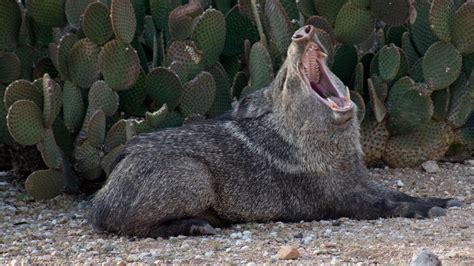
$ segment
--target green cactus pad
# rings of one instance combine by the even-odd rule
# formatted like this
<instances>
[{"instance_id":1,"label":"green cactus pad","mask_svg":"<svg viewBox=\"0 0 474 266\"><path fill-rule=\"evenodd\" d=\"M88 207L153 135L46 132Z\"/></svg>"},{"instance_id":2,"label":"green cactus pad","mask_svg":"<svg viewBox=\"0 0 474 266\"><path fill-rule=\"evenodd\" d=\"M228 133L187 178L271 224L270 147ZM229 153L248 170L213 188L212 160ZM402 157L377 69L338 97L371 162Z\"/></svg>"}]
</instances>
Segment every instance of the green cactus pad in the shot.
<instances>
[{"instance_id":1,"label":"green cactus pad","mask_svg":"<svg viewBox=\"0 0 474 266\"><path fill-rule=\"evenodd\" d=\"M137 134L141 134L151 132L155 130L155 129L148 124L145 120L138 121L136 120L132 120L131 122L132 126L137 133Z\"/></svg>"},{"instance_id":2,"label":"green cactus pad","mask_svg":"<svg viewBox=\"0 0 474 266\"><path fill-rule=\"evenodd\" d=\"M253 25L251 20L240 12L238 7L236 4L225 17L226 25L226 36L224 48L222 55L229 57L240 55L244 52L244 41L247 39L252 43L258 40L258 33L257 28Z\"/></svg>"},{"instance_id":3,"label":"green cactus pad","mask_svg":"<svg viewBox=\"0 0 474 266\"><path fill-rule=\"evenodd\" d=\"M369 104L366 109L366 115L363 120L361 124L361 136L360 140L365 157L365 161L368 165L372 165L376 163L381 160L383 153L385 149L385 145L390 135L389 132L385 126L385 123L381 123L377 122Z\"/></svg>"},{"instance_id":4,"label":"green cactus pad","mask_svg":"<svg viewBox=\"0 0 474 266\"><path fill-rule=\"evenodd\" d=\"M234 77L240 70L241 66L241 64L239 56L236 56L232 57L221 57L219 62L222 66L224 69L226 74L229 79Z\"/></svg>"},{"instance_id":5,"label":"green cactus pad","mask_svg":"<svg viewBox=\"0 0 474 266\"><path fill-rule=\"evenodd\" d=\"M96 110L103 110L106 116L110 116L114 114L117 110L119 105L119 98L118 94L114 91L103 81L96 81L92 86L89 91L88 100L89 98L89 109Z\"/></svg>"},{"instance_id":6,"label":"green cactus pad","mask_svg":"<svg viewBox=\"0 0 474 266\"><path fill-rule=\"evenodd\" d=\"M386 115L387 111L383 102L383 101L380 96L377 92L377 91L381 90L376 88L374 82L370 78L367 80L368 84L368 89L370 100L371 106L376 118L377 122L382 122ZM379 83L378 85L383 86L383 83Z\"/></svg>"},{"instance_id":7,"label":"green cactus pad","mask_svg":"<svg viewBox=\"0 0 474 266\"><path fill-rule=\"evenodd\" d=\"M390 25L394 26L398 26L404 24L408 20L409 14L409 1L402 1L380 0L370 0L370 10L376 18L381 20Z\"/></svg>"},{"instance_id":8,"label":"green cactus pad","mask_svg":"<svg viewBox=\"0 0 474 266\"><path fill-rule=\"evenodd\" d=\"M202 72L192 80L184 84L183 88L184 90L180 107L182 113L187 117L193 114L199 114L203 115L209 110L212 105L215 98L216 90L216 84L212 75L208 72Z\"/></svg>"},{"instance_id":9,"label":"green cactus pad","mask_svg":"<svg viewBox=\"0 0 474 266\"><path fill-rule=\"evenodd\" d=\"M182 125L185 118L180 112L175 111L167 114L164 121L160 124L160 128L166 128L173 127L177 127Z\"/></svg>"},{"instance_id":10,"label":"green cactus pad","mask_svg":"<svg viewBox=\"0 0 474 266\"><path fill-rule=\"evenodd\" d=\"M113 169L112 167L115 161L118 157L125 147L125 145L119 145L112 150L103 157L100 164L107 176L108 175L109 175Z\"/></svg>"},{"instance_id":11,"label":"green cactus pad","mask_svg":"<svg viewBox=\"0 0 474 266\"><path fill-rule=\"evenodd\" d=\"M48 54L49 58L53 64L55 68L55 69L59 69L59 60L58 49L58 45L55 43L50 43L48 46Z\"/></svg>"},{"instance_id":12,"label":"green cactus pad","mask_svg":"<svg viewBox=\"0 0 474 266\"><path fill-rule=\"evenodd\" d=\"M445 88L447 89L438 90L433 92L431 96L431 98L433 102L434 109L433 114L433 118L437 121L443 121L445 120L447 116L450 99L450 92L449 88Z\"/></svg>"},{"instance_id":13,"label":"green cactus pad","mask_svg":"<svg viewBox=\"0 0 474 266\"><path fill-rule=\"evenodd\" d=\"M151 99L154 101L157 106L161 106L166 103L170 110L174 110L179 104L183 93L183 87L180 80L176 74L172 71L166 68L159 67L152 70L147 76L145 83L146 90Z\"/></svg>"},{"instance_id":14,"label":"green cactus pad","mask_svg":"<svg viewBox=\"0 0 474 266\"><path fill-rule=\"evenodd\" d=\"M37 148L41 153L43 160L48 167L48 168L57 170L61 169L62 165L62 153L60 147L56 143L54 134L52 128L46 130L44 138L37 144Z\"/></svg>"},{"instance_id":15,"label":"green cactus pad","mask_svg":"<svg viewBox=\"0 0 474 266\"><path fill-rule=\"evenodd\" d=\"M141 71L136 83L133 86L133 87L127 90L118 92L120 100L120 108L128 114L134 116L138 116L143 117L146 111L145 101L146 97L146 86L145 88L146 74L142 71Z\"/></svg>"},{"instance_id":16,"label":"green cactus pad","mask_svg":"<svg viewBox=\"0 0 474 266\"><path fill-rule=\"evenodd\" d=\"M424 81L422 64L423 64L423 58L420 58L419 60L414 63L411 67L409 71L409 76L416 82L422 82Z\"/></svg>"},{"instance_id":17,"label":"green cactus pad","mask_svg":"<svg viewBox=\"0 0 474 266\"><path fill-rule=\"evenodd\" d=\"M85 11L84 16L82 23L82 29L87 37L92 41L98 45L102 45L108 41L113 35L112 25L110 19L110 12L109 8L105 5L99 2L95 2L89 5Z\"/></svg>"},{"instance_id":18,"label":"green cactus pad","mask_svg":"<svg viewBox=\"0 0 474 266\"><path fill-rule=\"evenodd\" d=\"M25 187L28 193L32 197L37 200L44 200L53 198L61 194L64 190L65 184L65 180L62 172L57 170L48 169L46 170L39 170L34 172L29 175L25 183Z\"/></svg>"},{"instance_id":19,"label":"green cactus pad","mask_svg":"<svg viewBox=\"0 0 474 266\"><path fill-rule=\"evenodd\" d=\"M69 55L67 62L69 75L72 81L77 85L82 88L88 88L98 79L99 75L98 63L98 58L100 50L100 47L95 44L87 38L85 38L76 42L72 48Z\"/></svg>"},{"instance_id":20,"label":"green cactus pad","mask_svg":"<svg viewBox=\"0 0 474 266\"><path fill-rule=\"evenodd\" d=\"M78 131L81 127L82 122L84 114L84 105L83 100L80 89L74 84L70 81L66 80L64 84L63 95L63 111L64 123L69 132L74 133Z\"/></svg>"},{"instance_id":21,"label":"green cactus pad","mask_svg":"<svg viewBox=\"0 0 474 266\"><path fill-rule=\"evenodd\" d=\"M6 110L15 102L19 100L29 100L35 103L39 108L43 108L43 98L42 91L35 86L27 80L17 80L12 83L6 88L4 96L4 105Z\"/></svg>"},{"instance_id":22,"label":"green cactus pad","mask_svg":"<svg viewBox=\"0 0 474 266\"><path fill-rule=\"evenodd\" d=\"M348 0L320 1L316 1L314 0L313 2L316 10L320 15L324 17L333 25L335 22L337 17L340 10L347 1Z\"/></svg>"},{"instance_id":23,"label":"green cactus pad","mask_svg":"<svg viewBox=\"0 0 474 266\"><path fill-rule=\"evenodd\" d=\"M118 39L125 43L129 44L134 39L137 24L134 9L132 4L130 0L112 0L111 7L110 5L111 13L110 18L111 16L112 27L115 34Z\"/></svg>"},{"instance_id":24,"label":"green cactus pad","mask_svg":"<svg viewBox=\"0 0 474 266\"><path fill-rule=\"evenodd\" d=\"M23 46L16 48L15 53L18 57L20 61L20 78L28 80L32 80L33 79L31 66L33 66L34 62L34 52L33 47L25 45L27 46Z\"/></svg>"},{"instance_id":25,"label":"green cactus pad","mask_svg":"<svg viewBox=\"0 0 474 266\"><path fill-rule=\"evenodd\" d=\"M209 69L209 73L213 76L216 84L216 95L213 104L207 114L210 117L215 117L222 114L227 111L231 109L231 105L232 101L230 86L231 86L228 78L222 65L217 62L214 66Z\"/></svg>"},{"instance_id":26,"label":"green cactus pad","mask_svg":"<svg viewBox=\"0 0 474 266\"><path fill-rule=\"evenodd\" d=\"M27 100L19 100L14 103L9 107L7 117L7 124L9 131L11 135L19 144L27 146L37 144L43 137L45 133L45 130L43 126L42 116L42 112L38 106L34 102Z\"/></svg>"},{"instance_id":27,"label":"green cactus pad","mask_svg":"<svg viewBox=\"0 0 474 266\"><path fill-rule=\"evenodd\" d=\"M86 131L87 137L86 137L90 145L97 148L101 148L104 143L106 132L106 122L105 113L101 110L96 110L92 115L87 123L87 127Z\"/></svg>"},{"instance_id":28,"label":"green cactus pad","mask_svg":"<svg viewBox=\"0 0 474 266\"><path fill-rule=\"evenodd\" d=\"M198 49L194 43L190 40L182 41L176 40L169 46L167 56L168 56L168 60L171 64L174 61L180 64L181 69L183 74L185 73L187 77L193 77L199 73L203 68L204 64L204 60L202 52ZM182 73L181 72L176 73Z\"/></svg>"},{"instance_id":29,"label":"green cactus pad","mask_svg":"<svg viewBox=\"0 0 474 266\"><path fill-rule=\"evenodd\" d=\"M414 2L414 7L416 11L416 19L410 22L410 34L417 50L421 54L425 54L426 51L437 39L431 30L429 19L429 13L431 1L429 0L418 0Z\"/></svg>"},{"instance_id":30,"label":"green cactus pad","mask_svg":"<svg viewBox=\"0 0 474 266\"><path fill-rule=\"evenodd\" d=\"M252 47L250 54L249 64L250 80L251 86L256 90L260 89L270 84L273 79L273 68L271 59L269 54L267 50L264 45L260 42L256 42Z\"/></svg>"},{"instance_id":31,"label":"green cactus pad","mask_svg":"<svg viewBox=\"0 0 474 266\"><path fill-rule=\"evenodd\" d=\"M193 19L203 13L203 10L199 2L192 2L178 7L172 11L169 15L169 31L172 37L179 40L184 40L191 36L193 29Z\"/></svg>"},{"instance_id":32,"label":"green cactus pad","mask_svg":"<svg viewBox=\"0 0 474 266\"><path fill-rule=\"evenodd\" d=\"M306 22L306 25L313 25L314 27L325 31L332 36L333 36L333 29L331 25L327 20L327 19L321 16L310 16Z\"/></svg>"},{"instance_id":33,"label":"green cactus pad","mask_svg":"<svg viewBox=\"0 0 474 266\"><path fill-rule=\"evenodd\" d=\"M371 14L368 10L358 8L349 2L342 7L337 16L335 24L335 28L334 32L336 39L343 43L350 44L358 44L368 39L370 35L374 32L374 19Z\"/></svg>"},{"instance_id":34,"label":"green cactus pad","mask_svg":"<svg viewBox=\"0 0 474 266\"><path fill-rule=\"evenodd\" d=\"M393 135L400 135L410 133L425 126L430 120L433 114L433 104L429 96L425 96L420 92L418 84L416 84L409 77L405 77L397 81L392 87L391 87L387 101L387 110L389 118L388 128Z\"/></svg>"},{"instance_id":35,"label":"green cactus pad","mask_svg":"<svg viewBox=\"0 0 474 266\"><path fill-rule=\"evenodd\" d=\"M451 29L451 34L452 42L461 53L464 54L474 53L474 29L473 25L474 11L474 2L468 1L463 4L456 12L453 18Z\"/></svg>"},{"instance_id":36,"label":"green cactus pad","mask_svg":"<svg viewBox=\"0 0 474 266\"><path fill-rule=\"evenodd\" d=\"M378 68L380 76L385 82L389 82L394 79L399 71L401 58L400 52L398 48L393 45L388 46L384 46L379 52L378 61Z\"/></svg>"},{"instance_id":37,"label":"green cactus pad","mask_svg":"<svg viewBox=\"0 0 474 266\"><path fill-rule=\"evenodd\" d=\"M419 130L411 134L393 137L388 140L383 158L384 162L389 166L394 168L399 167L412 167L417 166L422 163L429 160L438 160L442 158L448 150L453 138L453 131L443 122L429 122Z\"/></svg>"},{"instance_id":38,"label":"green cactus pad","mask_svg":"<svg viewBox=\"0 0 474 266\"><path fill-rule=\"evenodd\" d=\"M269 32L271 40L273 41L278 49L279 54L286 55L287 49L291 42L291 38L293 33L293 29L288 16L285 10L278 0L267 0L265 4L265 13L268 23L270 32Z\"/></svg>"},{"instance_id":39,"label":"green cactus pad","mask_svg":"<svg viewBox=\"0 0 474 266\"><path fill-rule=\"evenodd\" d=\"M0 2L0 25L2 25L0 28L0 51L12 51L17 46L18 33L21 27L22 19L20 8L16 0L4 0Z\"/></svg>"},{"instance_id":40,"label":"green cactus pad","mask_svg":"<svg viewBox=\"0 0 474 266\"><path fill-rule=\"evenodd\" d=\"M126 45L117 40L112 40L105 45L99 56L99 69L103 76L106 83L115 91L127 90L133 86L137 80L140 72L140 63L138 55L134 48L129 45Z\"/></svg>"},{"instance_id":41,"label":"green cactus pad","mask_svg":"<svg viewBox=\"0 0 474 266\"><path fill-rule=\"evenodd\" d=\"M365 105L364 100L360 94L355 91L350 91L350 95L351 99L355 104L357 107L357 116L359 123L363 121L364 117L365 117L366 109Z\"/></svg>"},{"instance_id":42,"label":"green cactus pad","mask_svg":"<svg viewBox=\"0 0 474 266\"><path fill-rule=\"evenodd\" d=\"M167 1L157 0L149 0L150 4L150 12L153 18L154 23L156 28L161 31L163 30L167 30L168 28L168 23L169 13L175 8L181 5L183 1L179 0L171 0Z\"/></svg>"},{"instance_id":43,"label":"green cactus pad","mask_svg":"<svg viewBox=\"0 0 474 266\"><path fill-rule=\"evenodd\" d=\"M29 21L31 33L30 37L33 44L41 47L45 47L50 43L54 41L53 36L53 31L51 26L47 26L40 24L31 18Z\"/></svg>"},{"instance_id":44,"label":"green cactus pad","mask_svg":"<svg viewBox=\"0 0 474 266\"><path fill-rule=\"evenodd\" d=\"M108 153L118 146L125 143L132 138L135 133L131 126L129 124L126 120L121 119L112 126L107 133L105 138L104 149L105 152Z\"/></svg>"},{"instance_id":45,"label":"green cactus pad","mask_svg":"<svg viewBox=\"0 0 474 266\"><path fill-rule=\"evenodd\" d=\"M240 13L248 18L255 24L256 22L252 8L251 0L238 0L238 8Z\"/></svg>"},{"instance_id":46,"label":"green cactus pad","mask_svg":"<svg viewBox=\"0 0 474 266\"><path fill-rule=\"evenodd\" d=\"M436 42L427 50L422 62L423 72L423 76L433 90L436 90L445 88L455 81L459 76L462 66L462 58L458 51L451 44L440 42Z\"/></svg>"},{"instance_id":47,"label":"green cactus pad","mask_svg":"<svg viewBox=\"0 0 474 266\"><path fill-rule=\"evenodd\" d=\"M226 35L226 31L225 18L221 12L217 10L213 9L207 9L204 13L195 19L193 31L191 38L199 49L202 51L203 55L204 62L206 66L212 66L218 59L224 48Z\"/></svg>"},{"instance_id":48,"label":"green cactus pad","mask_svg":"<svg viewBox=\"0 0 474 266\"><path fill-rule=\"evenodd\" d=\"M369 8L371 3L371 1L369 0L351 0L352 3L356 6L360 8Z\"/></svg>"},{"instance_id":49,"label":"green cactus pad","mask_svg":"<svg viewBox=\"0 0 474 266\"><path fill-rule=\"evenodd\" d=\"M81 18L87 6L91 3L95 2L95 0L66 0L65 5L65 14L67 19L69 23L72 27L77 29L80 28L81 24Z\"/></svg>"},{"instance_id":50,"label":"green cactus pad","mask_svg":"<svg viewBox=\"0 0 474 266\"><path fill-rule=\"evenodd\" d=\"M281 4L288 15L289 19L292 20L298 20L299 18L299 14L297 5L296 1L292 0L280 0Z\"/></svg>"},{"instance_id":51,"label":"green cactus pad","mask_svg":"<svg viewBox=\"0 0 474 266\"><path fill-rule=\"evenodd\" d=\"M0 55L0 83L7 84L8 84L19 78L21 73L21 65L20 60L15 53L9 52L7 52Z\"/></svg>"},{"instance_id":52,"label":"green cactus pad","mask_svg":"<svg viewBox=\"0 0 474 266\"><path fill-rule=\"evenodd\" d=\"M65 0L28 0L26 3L26 7L28 12L35 21L42 25L46 26L55 27L60 27L66 24L65 9L64 11L65 4Z\"/></svg>"},{"instance_id":53,"label":"green cactus pad","mask_svg":"<svg viewBox=\"0 0 474 266\"><path fill-rule=\"evenodd\" d=\"M88 180L94 180L98 178L102 175L102 170L100 164L102 155L101 151L91 145L90 145L88 141L84 141L81 145L76 147L74 151L74 167L78 174Z\"/></svg>"},{"instance_id":54,"label":"green cactus pad","mask_svg":"<svg viewBox=\"0 0 474 266\"><path fill-rule=\"evenodd\" d=\"M359 62L356 66L355 70L354 83L354 91L361 95L364 94L364 67L363 63Z\"/></svg>"},{"instance_id":55,"label":"green cactus pad","mask_svg":"<svg viewBox=\"0 0 474 266\"><path fill-rule=\"evenodd\" d=\"M351 81L355 67L358 61L357 51L353 45L348 45L344 44L337 47L335 53L333 61L334 61L331 67L332 72L338 76L344 84L349 84Z\"/></svg>"},{"instance_id":56,"label":"green cactus pad","mask_svg":"<svg viewBox=\"0 0 474 266\"><path fill-rule=\"evenodd\" d=\"M43 80L43 123L45 128L50 128L53 123L56 116L56 114L55 110L57 109L55 99L55 92L59 91L54 87L59 86L55 81L50 78L48 74L45 74L42 80Z\"/></svg>"},{"instance_id":57,"label":"green cactus pad","mask_svg":"<svg viewBox=\"0 0 474 266\"><path fill-rule=\"evenodd\" d=\"M156 129L156 128L160 128L169 113L168 108L166 104L164 104L160 109L152 113L150 112L146 112L145 117L145 119L149 126Z\"/></svg>"},{"instance_id":58,"label":"green cactus pad","mask_svg":"<svg viewBox=\"0 0 474 266\"><path fill-rule=\"evenodd\" d=\"M408 32L404 32L402 36L402 42L401 47L406 54L409 65L413 65L420 57L413 44L410 38L410 33Z\"/></svg>"},{"instance_id":59,"label":"green cactus pad","mask_svg":"<svg viewBox=\"0 0 474 266\"><path fill-rule=\"evenodd\" d=\"M233 84L232 82L231 92L232 96L238 99L239 99L242 91L245 86L247 86L249 79L247 75L243 72L238 72L234 77Z\"/></svg>"},{"instance_id":60,"label":"green cactus pad","mask_svg":"<svg viewBox=\"0 0 474 266\"><path fill-rule=\"evenodd\" d=\"M77 36L74 34L66 34L61 38L59 43L58 46L58 70L62 77L69 77L68 64L68 60L70 52L73 47L78 40Z\"/></svg>"},{"instance_id":61,"label":"green cactus pad","mask_svg":"<svg viewBox=\"0 0 474 266\"><path fill-rule=\"evenodd\" d=\"M469 87L469 82L463 73L461 74L457 80L450 87L450 100L449 104L447 122L454 128L460 128L465 124L473 110L472 111L471 97L471 93Z\"/></svg>"},{"instance_id":62,"label":"green cactus pad","mask_svg":"<svg viewBox=\"0 0 474 266\"><path fill-rule=\"evenodd\" d=\"M441 40L445 42L450 42L450 36L451 26L455 12L455 5L453 0L433 0L430 8L429 19L432 32Z\"/></svg>"}]
</instances>

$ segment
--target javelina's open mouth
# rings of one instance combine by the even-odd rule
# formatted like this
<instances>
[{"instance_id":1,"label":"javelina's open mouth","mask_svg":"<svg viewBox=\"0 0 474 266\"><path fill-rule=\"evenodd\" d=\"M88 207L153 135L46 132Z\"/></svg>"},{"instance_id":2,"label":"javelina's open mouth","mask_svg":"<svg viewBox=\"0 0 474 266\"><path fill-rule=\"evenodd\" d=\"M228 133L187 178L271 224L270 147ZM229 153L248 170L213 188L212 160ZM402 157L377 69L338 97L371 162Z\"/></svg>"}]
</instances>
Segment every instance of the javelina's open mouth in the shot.
<instances>
[{"instance_id":1,"label":"javelina's open mouth","mask_svg":"<svg viewBox=\"0 0 474 266\"><path fill-rule=\"evenodd\" d=\"M306 46L300 61L299 69L307 84L314 92L319 100L335 111L340 112L346 112L352 109L353 105L350 99L350 95L346 86L344 94L339 92L334 81L330 75L328 75L328 69L325 62L327 56L315 42L309 41Z\"/></svg>"}]
</instances>

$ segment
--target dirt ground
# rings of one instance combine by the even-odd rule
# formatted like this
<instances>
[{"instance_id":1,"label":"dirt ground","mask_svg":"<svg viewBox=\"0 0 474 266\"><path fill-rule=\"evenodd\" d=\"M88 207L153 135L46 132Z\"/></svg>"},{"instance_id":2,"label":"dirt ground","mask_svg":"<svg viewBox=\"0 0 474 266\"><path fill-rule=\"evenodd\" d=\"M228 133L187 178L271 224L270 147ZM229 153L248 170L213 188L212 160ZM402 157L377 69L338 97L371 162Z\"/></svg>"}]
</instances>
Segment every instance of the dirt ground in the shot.
<instances>
[{"instance_id":1,"label":"dirt ground","mask_svg":"<svg viewBox=\"0 0 474 266\"><path fill-rule=\"evenodd\" d=\"M60 196L50 201L36 202L24 200L24 190L9 173L0 173L0 264L19 265L23 263L77 263L114 265L128 263L229 263L250 265L281 262L276 254L283 245L292 245L298 248L300 255L293 263L316 263L408 264L421 249L425 248L437 255L444 265L474 265L474 160L463 164L439 163L440 169L437 173L427 173L421 169L371 169L372 176L390 186L415 196L456 197L464 201L464 207L450 208L446 216L432 219L419 220L402 218L357 221L344 218L336 220L294 223L242 224L219 230L217 235L204 237L173 237L169 239L133 239L106 234L98 234L92 230L85 217L89 200L83 196Z\"/></svg>"}]
</instances>

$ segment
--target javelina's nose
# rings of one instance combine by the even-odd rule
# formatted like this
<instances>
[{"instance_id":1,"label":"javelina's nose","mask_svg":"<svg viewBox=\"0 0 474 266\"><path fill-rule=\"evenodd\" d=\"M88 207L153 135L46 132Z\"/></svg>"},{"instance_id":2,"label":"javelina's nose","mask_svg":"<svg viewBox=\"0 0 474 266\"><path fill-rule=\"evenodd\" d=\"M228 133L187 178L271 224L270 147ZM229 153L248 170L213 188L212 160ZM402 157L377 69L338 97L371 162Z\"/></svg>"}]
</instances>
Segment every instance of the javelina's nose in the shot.
<instances>
[{"instance_id":1,"label":"javelina's nose","mask_svg":"<svg viewBox=\"0 0 474 266\"><path fill-rule=\"evenodd\" d=\"M304 26L299 29L293 34L292 39L294 41L297 43L302 43L306 42L310 40L314 37L315 29L312 25L307 25L305 26Z\"/></svg>"}]
</instances>

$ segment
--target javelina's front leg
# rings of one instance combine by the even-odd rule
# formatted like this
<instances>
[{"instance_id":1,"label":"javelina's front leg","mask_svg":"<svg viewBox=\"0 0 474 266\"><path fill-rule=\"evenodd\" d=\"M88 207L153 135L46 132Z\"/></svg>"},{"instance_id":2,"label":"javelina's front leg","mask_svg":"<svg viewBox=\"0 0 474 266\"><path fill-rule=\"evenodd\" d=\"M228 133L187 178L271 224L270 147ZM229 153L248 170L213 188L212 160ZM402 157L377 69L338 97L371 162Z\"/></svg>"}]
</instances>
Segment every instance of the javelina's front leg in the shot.
<instances>
[{"instance_id":1,"label":"javelina's front leg","mask_svg":"<svg viewBox=\"0 0 474 266\"><path fill-rule=\"evenodd\" d=\"M359 189L359 193L353 195L347 198L351 202L350 207L351 216L361 219L373 219L383 217L430 218L433 217L442 216L446 214L446 208L462 205L461 201L451 198L425 198L413 197L399 191L388 188L375 182L369 182Z\"/></svg>"}]
</instances>

